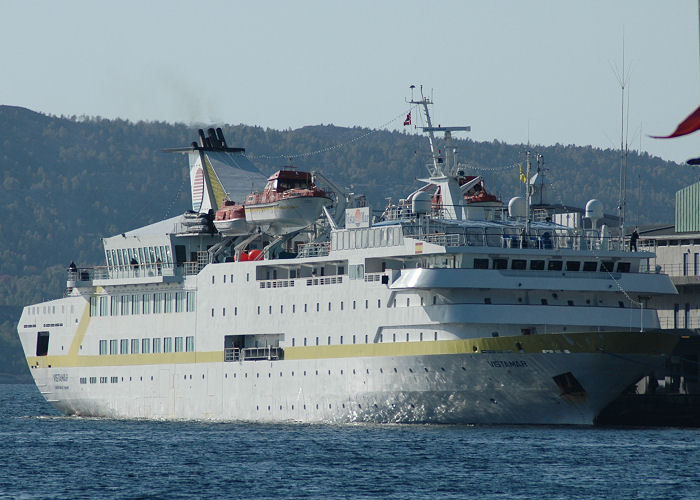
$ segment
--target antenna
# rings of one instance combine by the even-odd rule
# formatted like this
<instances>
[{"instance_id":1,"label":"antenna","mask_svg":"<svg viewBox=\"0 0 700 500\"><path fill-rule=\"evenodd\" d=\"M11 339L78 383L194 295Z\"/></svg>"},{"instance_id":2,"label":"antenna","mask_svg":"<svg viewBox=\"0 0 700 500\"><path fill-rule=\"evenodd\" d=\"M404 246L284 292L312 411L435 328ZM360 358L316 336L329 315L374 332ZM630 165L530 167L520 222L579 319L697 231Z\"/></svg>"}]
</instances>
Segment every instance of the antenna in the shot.
<instances>
[{"instance_id":1,"label":"antenna","mask_svg":"<svg viewBox=\"0 0 700 500\"><path fill-rule=\"evenodd\" d=\"M624 237L626 198L627 153L628 145L626 131L628 134L628 124L625 119L625 89L628 85L629 81L629 74L625 74L625 48L624 29L623 27L622 50L622 67L621 71L614 67L613 70L621 89L621 120L620 155L619 188L618 208L619 228L619 233L618 238L621 248L623 247ZM627 111L629 114L629 96L628 94Z\"/></svg>"}]
</instances>

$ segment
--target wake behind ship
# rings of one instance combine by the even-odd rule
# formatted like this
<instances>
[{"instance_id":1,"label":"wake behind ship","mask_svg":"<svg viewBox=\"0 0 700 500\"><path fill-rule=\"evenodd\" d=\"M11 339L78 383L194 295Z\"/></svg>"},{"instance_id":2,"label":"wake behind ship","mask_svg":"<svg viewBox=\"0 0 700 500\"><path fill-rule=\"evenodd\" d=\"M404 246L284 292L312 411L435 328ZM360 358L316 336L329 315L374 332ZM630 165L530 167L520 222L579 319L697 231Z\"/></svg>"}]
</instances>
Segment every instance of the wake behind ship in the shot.
<instances>
[{"instance_id":1,"label":"wake behind ship","mask_svg":"<svg viewBox=\"0 0 700 500\"><path fill-rule=\"evenodd\" d=\"M466 175L451 143L452 134L467 127L432 127L427 97L410 103L423 110L432 153L423 186L387 209L377 221L362 197L348 194L324 176L287 167L267 178L248 160L243 149L228 147L221 130L200 131L199 142L175 151L189 155L193 210L185 214L103 240L106 265L88 268L70 267L65 297L24 307L18 330L32 376L46 400L65 414L127 418L237 420L243 421L499 423L520 424L592 424L600 411L633 383L664 366L677 338L659 331L657 312L645 306L652 296L677 293L667 276L646 270L650 252L629 252L598 223L603 214L600 205L590 202L591 229L538 217L529 197L512 199L507 208L485 188L483 177ZM435 132L445 133L446 148L437 148Z\"/></svg>"}]
</instances>

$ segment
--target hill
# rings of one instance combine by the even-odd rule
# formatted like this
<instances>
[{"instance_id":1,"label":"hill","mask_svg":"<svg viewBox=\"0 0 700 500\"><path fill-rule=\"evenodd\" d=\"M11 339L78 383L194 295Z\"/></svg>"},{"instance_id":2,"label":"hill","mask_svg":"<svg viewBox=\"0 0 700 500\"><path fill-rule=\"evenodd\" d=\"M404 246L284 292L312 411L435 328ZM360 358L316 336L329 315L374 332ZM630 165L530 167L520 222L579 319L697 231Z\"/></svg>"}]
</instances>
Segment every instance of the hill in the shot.
<instances>
[{"instance_id":1,"label":"hill","mask_svg":"<svg viewBox=\"0 0 700 500\"><path fill-rule=\"evenodd\" d=\"M20 306L61 295L65 268L71 260L83 266L102 262L101 237L110 236L183 212L189 207L189 185L186 156L162 153L163 148L186 146L196 138L196 127L166 123L49 116L14 106L0 106L0 128L2 135L0 198L4 217L0 218L0 305L9 307L0 319L0 363L9 374L26 368L16 362L18 345L15 328ZM293 164L303 170L319 170L338 183L367 195L374 209L382 209L388 197L401 198L418 185L415 179L424 175L428 149L426 137L407 133L321 125L283 131L240 125L222 126L230 146L242 146L264 173L271 173L293 156ZM617 202L619 151L558 145L530 148L544 155L557 202L580 206L593 196L603 201L608 212L614 213ZM629 154L628 220L642 224L673 221L675 191L697 179L693 169L646 155ZM523 160L525 146L491 142L475 142L467 139L457 141L462 158L486 178L488 188L506 200L521 192L517 168L504 168Z\"/></svg>"}]
</instances>

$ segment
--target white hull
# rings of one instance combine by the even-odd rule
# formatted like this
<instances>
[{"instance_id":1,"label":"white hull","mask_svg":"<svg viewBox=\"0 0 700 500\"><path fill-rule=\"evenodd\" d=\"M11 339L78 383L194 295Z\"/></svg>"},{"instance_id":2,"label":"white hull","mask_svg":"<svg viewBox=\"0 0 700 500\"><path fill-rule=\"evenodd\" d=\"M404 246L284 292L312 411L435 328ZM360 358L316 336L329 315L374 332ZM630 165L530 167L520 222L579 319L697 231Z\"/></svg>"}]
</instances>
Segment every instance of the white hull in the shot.
<instances>
[{"instance_id":1,"label":"white hull","mask_svg":"<svg viewBox=\"0 0 700 500\"><path fill-rule=\"evenodd\" d=\"M38 369L31 370L42 393L59 410L67 414L101 417L284 422L359 422L495 424L593 424L597 414L626 388L652 369L663 367L663 356L631 355L621 365L619 357L602 354L576 354L554 353L532 354L510 353L373 357L277 361L261 361ZM572 371L587 392L581 397L563 395L552 377ZM94 377L95 383L79 383L80 377Z\"/></svg>"},{"instance_id":2,"label":"white hull","mask_svg":"<svg viewBox=\"0 0 700 500\"><path fill-rule=\"evenodd\" d=\"M321 214L323 207L330 203L329 198L319 197L299 197L286 199L264 204L246 205L246 219L248 223L258 225L271 234L284 234L304 228L316 221Z\"/></svg>"},{"instance_id":3,"label":"white hull","mask_svg":"<svg viewBox=\"0 0 700 500\"><path fill-rule=\"evenodd\" d=\"M238 236L248 234L254 226L247 223L247 221L243 218L238 219L224 220L215 220L214 224L218 232L225 236Z\"/></svg>"}]
</instances>

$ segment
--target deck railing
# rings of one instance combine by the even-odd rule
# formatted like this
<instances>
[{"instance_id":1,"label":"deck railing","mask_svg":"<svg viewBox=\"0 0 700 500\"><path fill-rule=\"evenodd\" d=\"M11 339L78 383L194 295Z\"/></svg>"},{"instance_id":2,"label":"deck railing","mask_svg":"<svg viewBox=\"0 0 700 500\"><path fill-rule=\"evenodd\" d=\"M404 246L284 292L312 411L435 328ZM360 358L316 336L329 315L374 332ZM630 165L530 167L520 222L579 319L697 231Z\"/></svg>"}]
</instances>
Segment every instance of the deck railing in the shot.
<instances>
[{"instance_id":1,"label":"deck railing","mask_svg":"<svg viewBox=\"0 0 700 500\"><path fill-rule=\"evenodd\" d=\"M272 347L269 346L265 347L239 348L233 347L224 349L224 362L243 361L274 360L283 359L283 348L279 347Z\"/></svg>"},{"instance_id":2,"label":"deck railing","mask_svg":"<svg viewBox=\"0 0 700 500\"><path fill-rule=\"evenodd\" d=\"M510 234L500 229L496 230L492 228L470 229L460 233L420 232L407 226L404 230L404 236L427 242L449 247L468 246L477 246L511 248L562 249L601 251L628 249L628 242L620 242L616 237L606 237L602 238L597 234L592 234L589 230L581 234L559 234L555 231L547 230L532 230L527 234Z\"/></svg>"}]
</instances>

